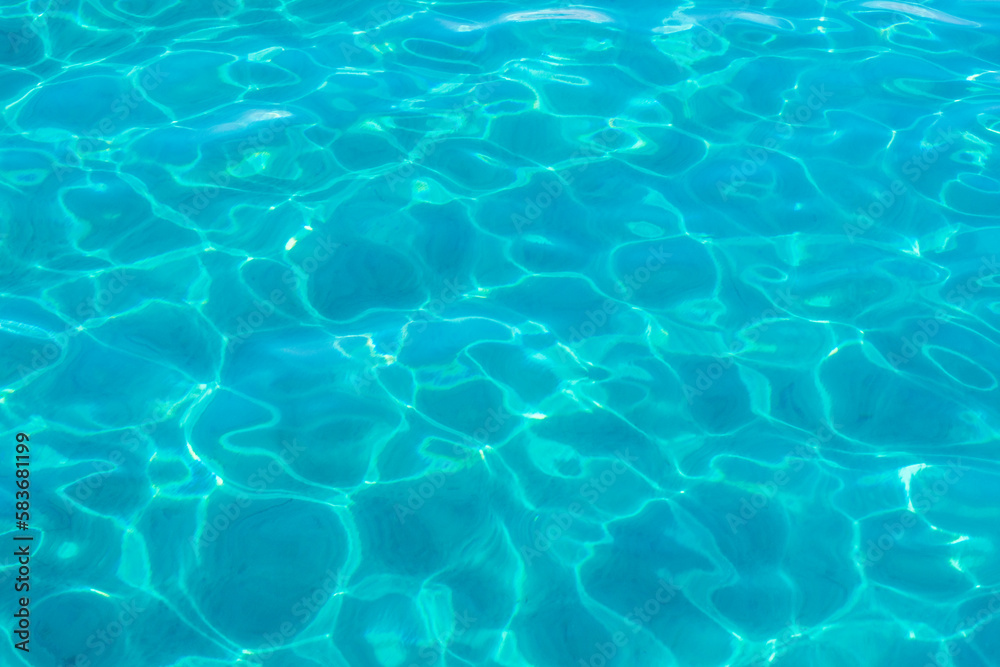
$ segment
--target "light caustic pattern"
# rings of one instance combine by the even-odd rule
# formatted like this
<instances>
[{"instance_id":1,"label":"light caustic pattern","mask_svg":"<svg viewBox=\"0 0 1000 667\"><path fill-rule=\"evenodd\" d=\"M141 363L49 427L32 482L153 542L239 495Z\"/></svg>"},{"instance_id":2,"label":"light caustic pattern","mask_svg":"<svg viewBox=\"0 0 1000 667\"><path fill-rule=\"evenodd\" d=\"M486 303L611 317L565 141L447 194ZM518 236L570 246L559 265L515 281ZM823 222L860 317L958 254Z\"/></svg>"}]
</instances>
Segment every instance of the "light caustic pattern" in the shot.
<instances>
[{"instance_id":1,"label":"light caustic pattern","mask_svg":"<svg viewBox=\"0 0 1000 667\"><path fill-rule=\"evenodd\" d=\"M4 99L0 149L0 426L32 435L33 527L43 532L34 561L31 655L0 645L3 665L489 667L999 665L1000 355L1000 16L995 3L817 2L566 3L247 1L124 2L55 0L0 8L0 86ZM0 570L8 584L17 565L7 556Z\"/></svg>"}]
</instances>

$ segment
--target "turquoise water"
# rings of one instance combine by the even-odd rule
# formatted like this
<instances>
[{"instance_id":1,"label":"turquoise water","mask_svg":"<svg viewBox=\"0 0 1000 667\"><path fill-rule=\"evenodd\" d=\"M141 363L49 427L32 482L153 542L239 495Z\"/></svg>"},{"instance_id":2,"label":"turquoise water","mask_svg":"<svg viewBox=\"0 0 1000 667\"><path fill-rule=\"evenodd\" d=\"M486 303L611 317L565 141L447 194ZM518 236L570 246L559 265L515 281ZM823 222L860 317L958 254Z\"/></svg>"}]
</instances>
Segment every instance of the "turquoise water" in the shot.
<instances>
[{"instance_id":1,"label":"turquoise water","mask_svg":"<svg viewBox=\"0 0 1000 667\"><path fill-rule=\"evenodd\" d=\"M31 529L4 535L32 535L30 654L16 649L9 619L0 664L33 666L512 667L1000 666L1000 353L1000 7L994 2L606 2L588 5L481 2L54 1L2 3L0 189L0 432L12 453L17 432L31 434ZM14 548L2 550L0 580L6 615L16 608ZM0 491L0 507L14 509L14 483Z\"/></svg>"}]
</instances>

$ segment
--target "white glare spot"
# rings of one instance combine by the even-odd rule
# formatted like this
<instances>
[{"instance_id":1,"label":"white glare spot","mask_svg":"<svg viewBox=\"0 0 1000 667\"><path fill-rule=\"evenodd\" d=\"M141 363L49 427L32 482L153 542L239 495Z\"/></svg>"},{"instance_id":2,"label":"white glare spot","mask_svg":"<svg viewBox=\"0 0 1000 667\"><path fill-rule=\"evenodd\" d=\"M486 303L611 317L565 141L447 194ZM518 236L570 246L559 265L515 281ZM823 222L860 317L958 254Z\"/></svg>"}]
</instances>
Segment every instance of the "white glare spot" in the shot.
<instances>
[{"instance_id":1,"label":"white glare spot","mask_svg":"<svg viewBox=\"0 0 1000 667\"><path fill-rule=\"evenodd\" d=\"M211 128L210 132L217 133L238 131L246 128L255 123L282 118L290 117L291 113L281 110L252 110L245 113L238 119L234 122L221 124Z\"/></svg>"},{"instance_id":2,"label":"white glare spot","mask_svg":"<svg viewBox=\"0 0 1000 667\"><path fill-rule=\"evenodd\" d=\"M915 473L927 468L927 464L914 464L900 469L899 474L900 479L904 485L906 493L909 512L916 512L910 497L910 482L912 477Z\"/></svg>"},{"instance_id":3,"label":"white glare spot","mask_svg":"<svg viewBox=\"0 0 1000 667\"><path fill-rule=\"evenodd\" d=\"M285 246L285 250L287 251L292 249L296 244L297 243L297 239L293 237L289 239Z\"/></svg>"},{"instance_id":4,"label":"white glare spot","mask_svg":"<svg viewBox=\"0 0 1000 667\"><path fill-rule=\"evenodd\" d=\"M281 53L283 49L276 47L270 47L257 52L248 54L247 58L249 61L260 62L266 62L271 60L271 54Z\"/></svg>"},{"instance_id":5,"label":"white glare spot","mask_svg":"<svg viewBox=\"0 0 1000 667\"><path fill-rule=\"evenodd\" d=\"M68 542L60 546L58 553L58 557L65 559L71 558L79 552L79 548L77 544Z\"/></svg>"}]
</instances>

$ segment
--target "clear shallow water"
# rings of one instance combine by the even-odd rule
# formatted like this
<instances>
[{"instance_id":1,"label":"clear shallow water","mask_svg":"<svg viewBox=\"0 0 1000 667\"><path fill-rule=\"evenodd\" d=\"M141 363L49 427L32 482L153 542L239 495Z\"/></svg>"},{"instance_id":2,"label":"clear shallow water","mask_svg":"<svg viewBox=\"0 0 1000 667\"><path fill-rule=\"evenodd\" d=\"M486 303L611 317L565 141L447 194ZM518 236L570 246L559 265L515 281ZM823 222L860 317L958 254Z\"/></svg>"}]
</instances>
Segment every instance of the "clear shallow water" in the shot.
<instances>
[{"instance_id":1,"label":"clear shallow water","mask_svg":"<svg viewBox=\"0 0 1000 667\"><path fill-rule=\"evenodd\" d=\"M1000 12L993 3L608 3L583 7L476 3L225 3L5 3L0 81L3 98L0 336L3 432L30 432L33 448L33 636L30 656L3 645L3 665L356 666L846 665L1000 665L998 438ZM2 586L13 585L13 557L5 558Z\"/></svg>"}]
</instances>

